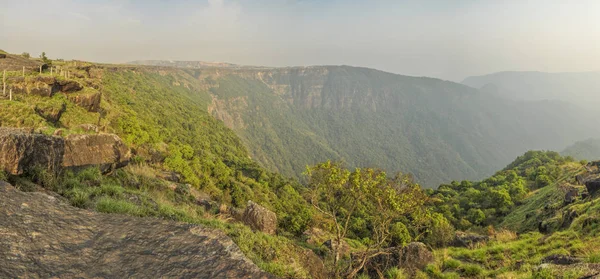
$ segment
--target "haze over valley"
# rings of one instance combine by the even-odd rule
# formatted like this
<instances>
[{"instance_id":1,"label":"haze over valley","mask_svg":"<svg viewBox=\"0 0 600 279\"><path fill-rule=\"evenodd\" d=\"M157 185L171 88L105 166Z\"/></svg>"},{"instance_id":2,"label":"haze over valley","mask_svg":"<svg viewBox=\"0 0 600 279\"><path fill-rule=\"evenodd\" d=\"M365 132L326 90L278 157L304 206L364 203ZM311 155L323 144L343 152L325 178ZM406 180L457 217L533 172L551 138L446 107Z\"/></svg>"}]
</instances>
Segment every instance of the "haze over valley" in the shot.
<instances>
[{"instance_id":1,"label":"haze over valley","mask_svg":"<svg viewBox=\"0 0 600 279\"><path fill-rule=\"evenodd\" d=\"M346 1L275 0L129 1L0 1L0 258L0 278L392 278L594 278L600 274L600 109L600 1Z\"/></svg>"}]
</instances>

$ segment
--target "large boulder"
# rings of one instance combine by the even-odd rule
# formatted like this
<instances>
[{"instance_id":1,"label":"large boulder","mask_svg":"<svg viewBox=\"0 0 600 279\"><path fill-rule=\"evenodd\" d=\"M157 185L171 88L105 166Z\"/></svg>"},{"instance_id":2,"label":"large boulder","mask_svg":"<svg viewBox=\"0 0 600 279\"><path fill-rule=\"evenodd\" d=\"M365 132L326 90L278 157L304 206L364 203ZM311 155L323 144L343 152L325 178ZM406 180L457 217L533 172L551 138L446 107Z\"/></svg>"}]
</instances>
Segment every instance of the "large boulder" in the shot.
<instances>
[{"instance_id":1,"label":"large boulder","mask_svg":"<svg viewBox=\"0 0 600 279\"><path fill-rule=\"evenodd\" d=\"M429 263L433 262L433 255L431 251L424 243L418 242L413 242L404 247L403 247L399 256L399 262L398 266L410 270L419 270L424 268Z\"/></svg>"},{"instance_id":2,"label":"large boulder","mask_svg":"<svg viewBox=\"0 0 600 279\"><path fill-rule=\"evenodd\" d=\"M243 255L240 249L229 237L219 230L200 226L153 218L140 218L115 214L104 214L79 209L62 202L56 198L39 192L33 193L22 192L0 181L0 278L276 278L263 271Z\"/></svg>"},{"instance_id":3,"label":"large boulder","mask_svg":"<svg viewBox=\"0 0 600 279\"><path fill-rule=\"evenodd\" d=\"M55 77L49 76L37 76L31 81L29 81L27 86L28 90L28 94L37 95L47 97L51 97L52 95L60 90L60 86L58 84Z\"/></svg>"},{"instance_id":4,"label":"large boulder","mask_svg":"<svg viewBox=\"0 0 600 279\"><path fill-rule=\"evenodd\" d=\"M36 95L44 97L50 97L56 92L55 88L51 85L49 85L42 83L36 83L32 85L27 87L27 93L32 95Z\"/></svg>"},{"instance_id":5,"label":"large boulder","mask_svg":"<svg viewBox=\"0 0 600 279\"><path fill-rule=\"evenodd\" d=\"M57 172L64 168L75 169L91 166L98 166L104 173L127 165L131 156L130 150L119 137L113 134L81 135L70 135L65 138L34 133L30 130L13 128L6 128L0 127L0 169L14 175L19 175L25 172L39 168L48 171Z\"/></svg>"},{"instance_id":6,"label":"large boulder","mask_svg":"<svg viewBox=\"0 0 600 279\"><path fill-rule=\"evenodd\" d=\"M242 222L249 226L253 229L274 235L276 233L277 223L277 217L275 213L267 209L252 201L248 201L247 207L243 213L242 218Z\"/></svg>"},{"instance_id":7,"label":"large boulder","mask_svg":"<svg viewBox=\"0 0 600 279\"><path fill-rule=\"evenodd\" d=\"M489 239L489 237L487 236L480 235L476 234L457 231L455 234L455 237L453 242L453 246L462 247L471 247L480 243L486 243Z\"/></svg>"},{"instance_id":8,"label":"large boulder","mask_svg":"<svg viewBox=\"0 0 600 279\"><path fill-rule=\"evenodd\" d=\"M575 202L579 197L580 196L579 191L577 188L573 187L569 187L565 189L565 195L563 201L564 204L567 205Z\"/></svg>"},{"instance_id":9,"label":"large boulder","mask_svg":"<svg viewBox=\"0 0 600 279\"><path fill-rule=\"evenodd\" d=\"M315 254L312 250L308 249L303 249L302 261L302 265L306 267L309 273L313 279L319 279L332 278L328 276L328 274L324 264L321 258Z\"/></svg>"},{"instance_id":10,"label":"large boulder","mask_svg":"<svg viewBox=\"0 0 600 279\"><path fill-rule=\"evenodd\" d=\"M59 80L57 83L59 88L61 92L69 93L71 92L75 92L79 91L83 89L83 87L79 82L72 80Z\"/></svg>"},{"instance_id":11,"label":"large boulder","mask_svg":"<svg viewBox=\"0 0 600 279\"><path fill-rule=\"evenodd\" d=\"M85 109L90 112L98 112L100 108L101 98L101 93L97 92L93 93L76 95L70 95L69 94L68 99L77 105Z\"/></svg>"},{"instance_id":12,"label":"large boulder","mask_svg":"<svg viewBox=\"0 0 600 279\"><path fill-rule=\"evenodd\" d=\"M65 138L65 150L62 163L64 168L78 168L92 166L98 166L104 173L127 165L131 157L130 149L125 145L119 137L113 134L100 134L94 135L80 134L78 135L70 135Z\"/></svg>"},{"instance_id":13,"label":"large boulder","mask_svg":"<svg viewBox=\"0 0 600 279\"><path fill-rule=\"evenodd\" d=\"M433 253L424 243L418 242L412 242L403 247L393 247L373 252L379 255L372 258L364 267L364 271L371 274L377 274L393 267L401 268L412 275L418 270L422 270L426 266L434 261ZM362 254L358 253L353 255L353 259L357 261L362 260Z\"/></svg>"},{"instance_id":14,"label":"large boulder","mask_svg":"<svg viewBox=\"0 0 600 279\"><path fill-rule=\"evenodd\" d=\"M14 175L19 175L38 167L47 170L56 172L60 170L64 148L64 142L61 138L32 133L30 130L0 127L0 169Z\"/></svg>"},{"instance_id":15,"label":"large boulder","mask_svg":"<svg viewBox=\"0 0 600 279\"><path fill-rule=\"evenodd\" d=\"M585 185L589 194L591 195L593 194L600 189L600 178L595 178L597 179L593 179L585 181Z\"/></svg>"}]
</instances>

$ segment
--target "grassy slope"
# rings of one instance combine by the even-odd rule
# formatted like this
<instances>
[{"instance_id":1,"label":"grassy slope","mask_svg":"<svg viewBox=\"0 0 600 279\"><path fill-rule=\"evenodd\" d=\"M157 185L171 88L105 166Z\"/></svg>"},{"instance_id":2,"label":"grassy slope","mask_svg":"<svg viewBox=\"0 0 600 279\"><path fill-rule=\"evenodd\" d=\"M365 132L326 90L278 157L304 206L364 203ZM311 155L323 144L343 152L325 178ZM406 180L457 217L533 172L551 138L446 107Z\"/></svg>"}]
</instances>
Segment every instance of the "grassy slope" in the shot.
<instances>
[{"instance_id":1,"label":"grassy slope","mask_svg":"<svg viewBox=\"0 0 600 279\"><path fill-rule=\"evenodd\" d=\"M207 94L202 94L196 80L182 72L111 67L102 71L102 79L88 77L72 78L84 84L99 83L103 97L100 113L89 112L68 100L65 94L59 93L50 98L16 94L14 101L0 100L0 126L32 127L49 134L61 127L65 134L82 132L77 126L88 123L100 125L100 129L106 132L115 132L134 148L136 154L133 165L108 176L101 176L97 170L91 169L79 174L67 173L58 178L42 173L32 173L27 177L9 177L8 179L24 190L36 190L30 179L66 197L73 205L105 212L158 217L203 224L222 229L231 236L247 256L265 270L284 277L307 278L305 250L296 244L295 236L303 231L310 219L310 210L300 196L298 183L262 169L250 159L243 144L234 133L206 112ZM226 205L242 207L251 199L273 210L278 214L281 236L271 236L256 232L238 223L231 222L229 214L217 211L205 212L202 206L196 205L196 198L210 197ZM50 105L54 103L66 103L66 110L57 124L48 122L35 112L35 105ZM157 175L168 169L184 174L183 178L191 187L162 180ZM84 75L83 71L73 67L72 72L79 72Z\"/></svg>"},{"instance_id":2,"label":"grassy slope","mask_svg":"<svg viewBox=\"0 0 600 279\"><path fill-rule=\"evenodd\" d=\"M529 193L527 197L506 216L498 226L499 231L491 234L491 239L487 244L477 245L471 248L442 248L435 251L436 262L428 267L425 271L433 278L459 278L456 276L479 278L489 277L506 278L576 278L585 271L579 267L566 267L559 271L554 270L538 271L536 268L544 257L555 254L570 255L579 258L588 263L598 263L600 259L600 210L600 196L597 195L565 206L563 202L564 193L560 186L566 183L573 182L576 175L582 172L583 168L579 163L569 162L561 166L566 170L564 174L552 184ZM568 227L561 226L566 212L576 211L578 215ZM550 231L547 235L537 232L538 222L551 223Z\"/></svg>"},{"instance_id":3,"label":"grassy slope","mask_svg":"<svg viewBox=\"0 0 600 279\"><path fill-rule=\"evenodd\" d=\"M553 209L554 208L561 208L565 194L560 186L566 183L573 182L575 176L583 171L583 167L578 163L569 163L564 166L566 170L565 174L558 179L551 185L536 190L528 194L527 198L523 200L522 204L513 209L503 220L500 226L507 228L513 231L520 232L532 231L536 230L540 220L548 219L554 217L555 213L542 210L545 208Z\"/></svg>"}]
</instances>

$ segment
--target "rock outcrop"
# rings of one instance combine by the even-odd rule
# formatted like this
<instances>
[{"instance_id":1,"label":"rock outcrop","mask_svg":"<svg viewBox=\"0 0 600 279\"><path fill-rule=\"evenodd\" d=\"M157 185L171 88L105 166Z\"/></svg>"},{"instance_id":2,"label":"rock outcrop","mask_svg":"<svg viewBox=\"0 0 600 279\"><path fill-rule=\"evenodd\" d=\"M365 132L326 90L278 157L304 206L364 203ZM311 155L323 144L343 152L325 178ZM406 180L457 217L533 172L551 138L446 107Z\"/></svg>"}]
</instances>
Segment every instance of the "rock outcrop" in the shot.
<instances>
[{"instance_id":1,"label":"rock outcrop","mask_svg":"<svg viewBox=\"0 0 600 279\"><path fill-rule=\"evenodd\" d=\"M65 112L66 108L66 104L64 103L57 103L59 104L47 106L49 105L36 105L34 109L36 113L48 121L53 123L56 124L60 119L63 113Z\"/></svg>"},{"instance_id":2,"label":"rock outcrop","mask_svg":"<svg viewBox=\"0 0 600 279\"><path fill-rule=\"evenodd\" d=\"M62 163L62 166L68 168L75 168L91 166L96 166L100 167L101 171L105 172L125 166L129 163L131 155L130 149L123 143L119 137L113 134L99 134L95 135L82 134L78 135L70 135L65 138L65 150Z\"/></svg>"},{"instance_id":3,"label":"rock outcrop","mask_svg":"<svg viewBox=\"0 0 600 279\"><path fill-rule=\"evenodd\" d=\"M98 92L95 93L75 95L70 95L69 94L68 99L77 105L85 109L90 112L98 112L100 108L101 98L101 94Z\"/></svg>"},{"instance_id":4,"label":"rock outcrop","mask_svg":"<svg viewBox=\"0 0 600 279\"><path fill-rule=\"evenodd\" d=\"M593 194L599 190L600 188L600 178L594 178L596 179L592 179L585 181L585 185L589 194Z\"/></svg>"},{"instance_id":5,"label":"rock outcrop","mask_svg":"<svg viewBox=\"0 0 600 279\"><path fill-rule=\"evenodd\" d=\"M56 83L60 89L61 92L69 93L79 91L83 89L83 87L79 82L72 80L60 80L56 82Z\"/></svg>"},{"instance_id":6,"label":"rock outcrop","mask_svg":"<svg viewBox=\"0 0 600 279\"><path fill-rule=\"evenodd\" d=\"M308 249L303 249L302 262L303 260L303 266L307 267L309 273L313 279L319 279L332 278L327 276L328 274L327 270L321 258L315 254L312 250Z\"/></svg>"},{"instance_id":7,"label":"rock outcrop","mask_svg":"<svg viewBox=\"0 0 600 279\"><path fill-rule=\"evenodd\" d=\"M555 255L549 255L542 259L542 263L548 263L558 265L569 265L581 262L581 259L580 259L567 255L553 254Z\"/></svg>"},{"instance_id":8,"label":"rock outcrop","mask_svg":"<svg viewBox=\"0 0 600 279\"><path fill-rule=\"evenodd\" d=\"M40 134L31 133L31 131L25 129L9 128L4 128L0 127L0 168L9 173L15 175L38 168L53 171L58 171L62 163L62 155L64 152L64 140L58 137L52 137Z\"/></svg>"},{"instance_id":9,"label":"rock outcrop","mask_svg":"<svg viewBox=\"0 0 600 279\"><path fill-rule=\"evenodd\" d=\"M243 223L244 223L253 229L274 235L276 233L277 223L277 217L275 213L257 204L252 201L248 201L247 207L243 213L242 219Z\"/></svg>"},{"instance_id":10,"label":"rock outcrop","mask_svg":"<svg viewBox=\"0 0 600 279\"><path fill-rule=\"evenodd\" d=\"M121 215L96 213L72 207L59 201L54 197L41 193L22 193L4 182L0 182L0 265L0 278L201 278L273 278L275 277L261 270L244 256L234 242L220 231L195 225L151 218L139 218Z\"/></svg>"},{"instance_id":11,"label":"rock outcrop","mask_svg":"<svg viewBox=\"0 0 600 279\"><path fill-rule=\"evenodd\" d=\"M377 251L378 255L372 258L370 262L364 266L364 271L365 271L371 274L377 274L393 267L402 268L410 274L414 274L415 271L423 269L426 265L433 262L434 258L432 252L424 243L418 242L412 242L403 247L393 247ZM353 254L353 259L360 261L362 258L360 254Z\"/></svg>"},{"instance_id":12,"label":"rock outcrop","mask_svg":"<svg viewBox=\"0 0 600 279\"><path fill-rule=\"evenodd\" d=\"M16 175L38 168L53 172L57 172L64 168L73 169L91 166L98 166L104 172L127 165L131 156L129 148L123 143L119 137L113 134L81 135L70 135L65 138L34 133L26 129L8 128L0 127L0 168L11 174Z\"/></svg>"},{"instance_id":13,"label":"rock outcrop","mask_svg":"<svg viewBox=\"0 0 600 279\"><path fill-rule=\"evenodd\" d=\"M454 237L453 245L459 247L470 247L477 244L481 243L485 243L489 240L488 236L479 235L471 233L467 233L458 231L455 234L455 239Z\"/></svg>"},{"instance_id":14,"label":"rock outcrop","mask_svg":"<svg viewBox=\"0 0 600 279\"><path fill-rule=\"evenodd\" d=\"M80 91L84 88L79 82L72 80L59 80L52 76L44 76L40 75L33 77L12 77L8 79L8 89L12 90L14 94L28 94L37 95L45 97L50 97L58 92L71 93Z\"/></svg>"}]
</instances>

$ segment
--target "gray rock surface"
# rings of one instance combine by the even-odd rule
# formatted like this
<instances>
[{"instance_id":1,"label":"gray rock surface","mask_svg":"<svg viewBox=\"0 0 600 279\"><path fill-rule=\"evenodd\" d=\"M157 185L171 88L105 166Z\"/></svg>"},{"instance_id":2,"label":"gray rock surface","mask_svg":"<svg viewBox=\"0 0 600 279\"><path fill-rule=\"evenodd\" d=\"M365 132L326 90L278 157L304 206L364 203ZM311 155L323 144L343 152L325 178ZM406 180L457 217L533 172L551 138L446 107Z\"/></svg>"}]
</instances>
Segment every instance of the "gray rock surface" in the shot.
<instances>
[{"instance_id":1,"label":"gray rock surface","mask_svg":"<svg viewBox=\"0 0 600 279\"><path fill-rule=\"evenodd\" d=\"M275 277L261 270L244 256L230 238L220 231L199 226L151 218L139 218L121 215L97 213L71 207L46 194L21 192L4 182L0 182L0 278L273 278Z\"/></svg>"},{"instance_id":2,"label":"gray rock surface","mask_svg":"<svg viewBox=\"0 0 600 279\"><path fill-rule=\"evenodd\" d=\"M131 155L130 149L123 143L119 137L113 134L98 134L94 135L84 134L78 135L70 135L65 138L65 150L62 165L67 168L93 166L98 166L104 172L121 167L126 166L129 162Z\"/></svg>"}]
</instances>

